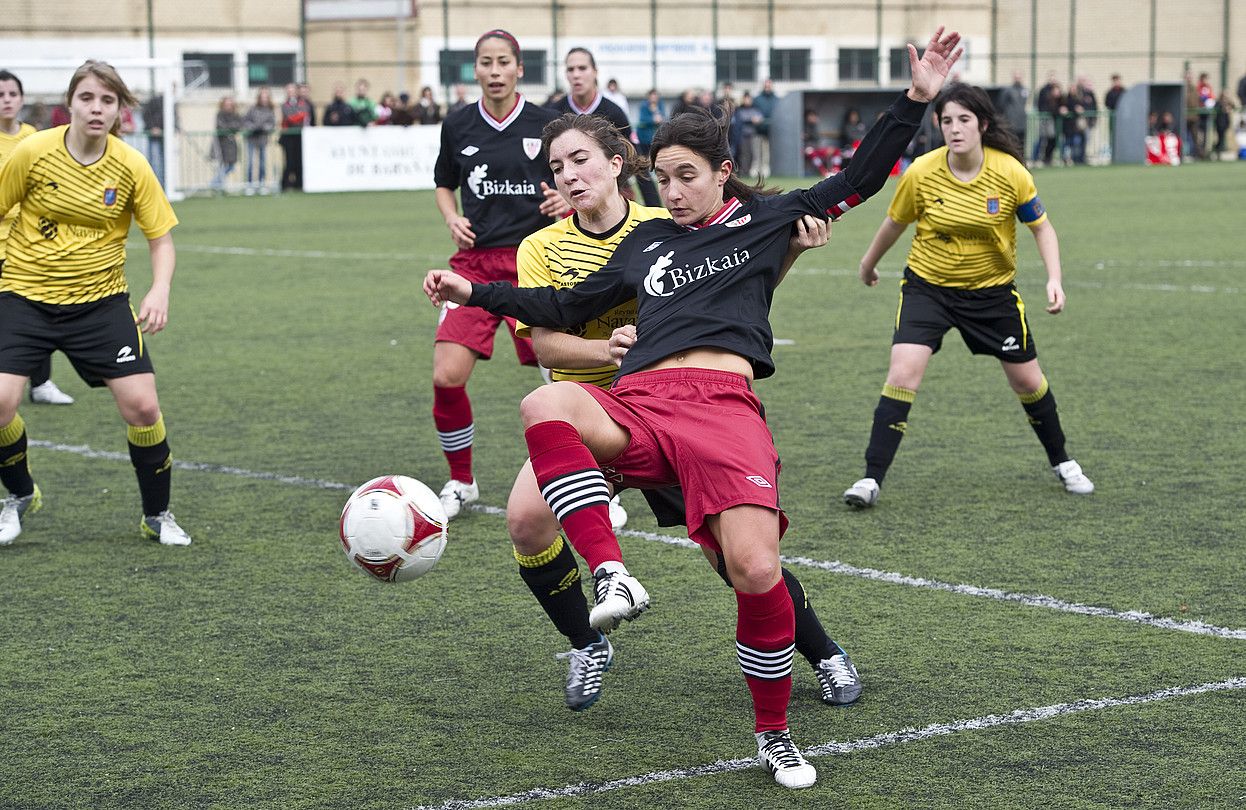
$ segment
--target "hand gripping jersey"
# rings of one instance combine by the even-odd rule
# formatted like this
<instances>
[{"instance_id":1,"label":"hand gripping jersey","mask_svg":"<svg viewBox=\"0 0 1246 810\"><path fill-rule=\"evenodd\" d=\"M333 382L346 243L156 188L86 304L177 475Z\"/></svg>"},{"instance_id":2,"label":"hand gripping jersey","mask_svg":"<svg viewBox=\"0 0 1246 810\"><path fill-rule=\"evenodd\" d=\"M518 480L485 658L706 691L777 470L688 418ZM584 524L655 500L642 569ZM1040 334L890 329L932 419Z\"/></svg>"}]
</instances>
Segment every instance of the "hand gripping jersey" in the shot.
<instances>
[{"instance_id":1,"label":"hand gripping jersey","mask_svg":"<svg viewBox=\"0 0 1246 810\"><path fill-rule=\"evenodd\" d=\"M671 217L666 209L645 207L629 201L627 215L613 230L598 235L582 230L576 216L565 218L527 237L519 247L517 262L519 286L567 288L580 283L607 263L620 243L638 225L646 220ZM636 322L637 301L631 300L585 322L566 329L568 333L589 340L607 340L616 328ZM552 379L589 383L605 388L611 386L618 368L611 364L591 369L551 369ZM522 337L531 337L530 327L522 322L517 324L516 334Z\"/></svg>"},{"instance_id":2,"label":"hand gripping jersey","mask_svg":"<svg viewBox=\"0 0 1246 810\"><path fill-rule=\"evenodd\" d=\"M774 374L769 308L794 221L807 214L836 218L882 188L890 169L916 131L926 105L900 97L864 138L849 169L806 189L769 197L755 197L744 204L733 198L702 226L684 227L670 220L643 221L621 244L608 264L578 285L560 290L550 287L520 290L504 283L474 285L469 304L501 314L512 315L530 324L568 329L633 298L638 300L637 341L624 358L620 377L683 350L699 347L721 348L749 359L757 379Z\"/></svg>"},{"instance_id":3,"label":"hand gripping jersey","mask_svg":"<svg viewBox=\"0 0 1246 810\"><path fill-rule=\"evenodd\" d=\"M515 108L502 120L494 119L485 109L481 101L450 114L442 124L440 152L434 168L435 186L452 190L460 189L461 206L476 235L475 248L517 246L522 239L550 222L538 209L544 198L540 186L543 181L553 188L554 180L541 148L541 135L544 125L558 116L554 111L529 103L520 95Z\"/></svg>"},{"instance_id":4,"label":"hand gripping jersey","mask_svg":"<svg viewBox=\"0 0 1246 810\"><path fill-rule=\"evenodd\" d=\"M68 125L35 133L21 142L0 170L0 211L20 202L20 214L9 235L4 272L0 279L0 291L9 291L35 301L60 305L92 302L127 290L125 274L125 241L133 218L149 240L165 235L179 222L145 157L118 138L108 135L104 156L88 166L79 164L64 145Z\"/></svg>"},{"instance_id":5,"label":"hand gripping jersey","mask_svg":"<svg viewBox=\"0 0 1246 810\"><path fill-rule=\"evenodd\" d=\"M964 182L953 175L947 164L948 148L944 146L918 158L902 176L887 214L896 223L918 222L907 265L918 275L936 285L966 289L990 287L1012 283L1016 274L1016 220L1033 227L1047 220L1030 172L1009 154L984 146L984 162L976 178Z\"/></svg>"}]
</instances>

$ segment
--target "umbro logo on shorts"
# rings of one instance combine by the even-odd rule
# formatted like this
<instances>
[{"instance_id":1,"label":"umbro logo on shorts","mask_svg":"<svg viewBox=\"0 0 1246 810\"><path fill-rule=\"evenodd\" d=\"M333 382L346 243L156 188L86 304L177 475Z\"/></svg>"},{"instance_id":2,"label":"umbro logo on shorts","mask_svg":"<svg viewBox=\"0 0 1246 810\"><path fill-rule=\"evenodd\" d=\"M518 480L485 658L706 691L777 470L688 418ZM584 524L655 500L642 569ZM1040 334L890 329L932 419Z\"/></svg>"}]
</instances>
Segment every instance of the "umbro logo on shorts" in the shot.
<instances>
[{"instance_id":1,"label":"umbro logo on shorts","mask_svg":"<svg viewBox=\"0 0 1246 810\"><path fill-rule=\"evenodd\" d=\"M772 484L764 477L756 475L750 475L745 478L761 488L773 488Z\"/></svg>"}]
</instances>

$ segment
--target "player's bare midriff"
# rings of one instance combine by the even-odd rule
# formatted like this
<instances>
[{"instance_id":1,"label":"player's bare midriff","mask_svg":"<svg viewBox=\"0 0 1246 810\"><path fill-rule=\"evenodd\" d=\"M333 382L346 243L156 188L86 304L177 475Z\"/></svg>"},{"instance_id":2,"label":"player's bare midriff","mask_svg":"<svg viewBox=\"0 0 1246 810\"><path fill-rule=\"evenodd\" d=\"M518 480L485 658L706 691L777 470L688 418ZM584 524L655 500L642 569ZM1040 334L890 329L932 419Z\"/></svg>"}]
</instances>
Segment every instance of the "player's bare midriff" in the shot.
<instances>
[{"instance_id":1,"label":"player's bare midriff","mask_svg":"<svg viewBox=\"0 0 1246 810\"><path fill-rule=\"evenodd\" d=\"M716 370L739 374L745 377L751 382L753 378L752 364L745 358L727 350L710 347L699 347L682 351L668 356L646 367L642 371L677 368L696 368Z\"/></svg>"}]
</instances>

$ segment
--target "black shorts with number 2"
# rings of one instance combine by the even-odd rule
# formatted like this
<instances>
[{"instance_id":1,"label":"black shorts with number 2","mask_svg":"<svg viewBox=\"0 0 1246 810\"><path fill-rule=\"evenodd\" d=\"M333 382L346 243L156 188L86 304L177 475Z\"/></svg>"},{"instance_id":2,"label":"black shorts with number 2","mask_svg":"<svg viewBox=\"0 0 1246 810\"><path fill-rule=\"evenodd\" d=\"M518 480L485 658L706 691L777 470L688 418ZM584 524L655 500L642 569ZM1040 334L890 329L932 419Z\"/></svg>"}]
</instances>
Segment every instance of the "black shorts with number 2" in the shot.
<instances>
[{"instance_id":1,"label":"black shorts with number 2","mask_svg":"<svg viewBox=\"0 0 1246 810\"><path fill-rule=\"evenodd\" d=\"M10 292L0 293L0 372L30 377L52 351L59 350L66 355L81 378L92 387L105 386L105 380L154 371L144 338L137 324L128 293L122 293L91 302L79 304L50 304L34 301Z\"/></svg>"},{"instance_id":2,"label":"black shorts with number 2","mask_svg":"<svg viewBox=\"0 0 1246 810\"><path fill-rule=\"evenodd\" d=\"M953 327L959 330L963 340L972 353L990 355L1006 362L1020 363L1036 359L1036 348L1025 314L1024 302L1013 284L971 290L941 286L930 283L906 267L901 285L900 303L897 313L893 344L908 343L928 346L935 352L940 350L944 334Z\"/></svg>"}]
</instances>

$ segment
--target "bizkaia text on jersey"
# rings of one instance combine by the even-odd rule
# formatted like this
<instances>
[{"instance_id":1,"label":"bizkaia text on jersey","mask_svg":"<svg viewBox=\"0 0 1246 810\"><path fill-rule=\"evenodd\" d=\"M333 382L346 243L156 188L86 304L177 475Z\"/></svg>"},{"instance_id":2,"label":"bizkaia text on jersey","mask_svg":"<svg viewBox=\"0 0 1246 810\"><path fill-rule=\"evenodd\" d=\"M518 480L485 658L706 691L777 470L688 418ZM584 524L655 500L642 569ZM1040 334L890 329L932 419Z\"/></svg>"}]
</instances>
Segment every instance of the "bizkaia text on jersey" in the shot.
<instances>
[{"instance_id":1,"label":"bizkaia text on jersey","mask_svg":"<svg viewBox=\"0 0 1246 810\"><path fill-rule=\"evenodd\" d=\"M467 179L467 183L471 191L478 199L483 200L490 196L534 196L538 194L536 184L526 180L515 182L508 179L504 180L491 180L487 178L488 164L480 164L471 170Z\"/></svg>"},{"instance_id":2,"label":"bizkaia text on jersey","mask_svg":"<svg viewBox=\"0 0 1246 810\"><path fill-rule=\"evenodd\" d=\"M692 265L675 266L673 261L674 251L670 251L658 257L650 268L644 282L645 289L651 296L662 297L671 296L683 287L691 283L740 266L752 257L747 249L732 248L733 252L718 258L707 257L700 263Z\"/></svg>"}]
</instances>

